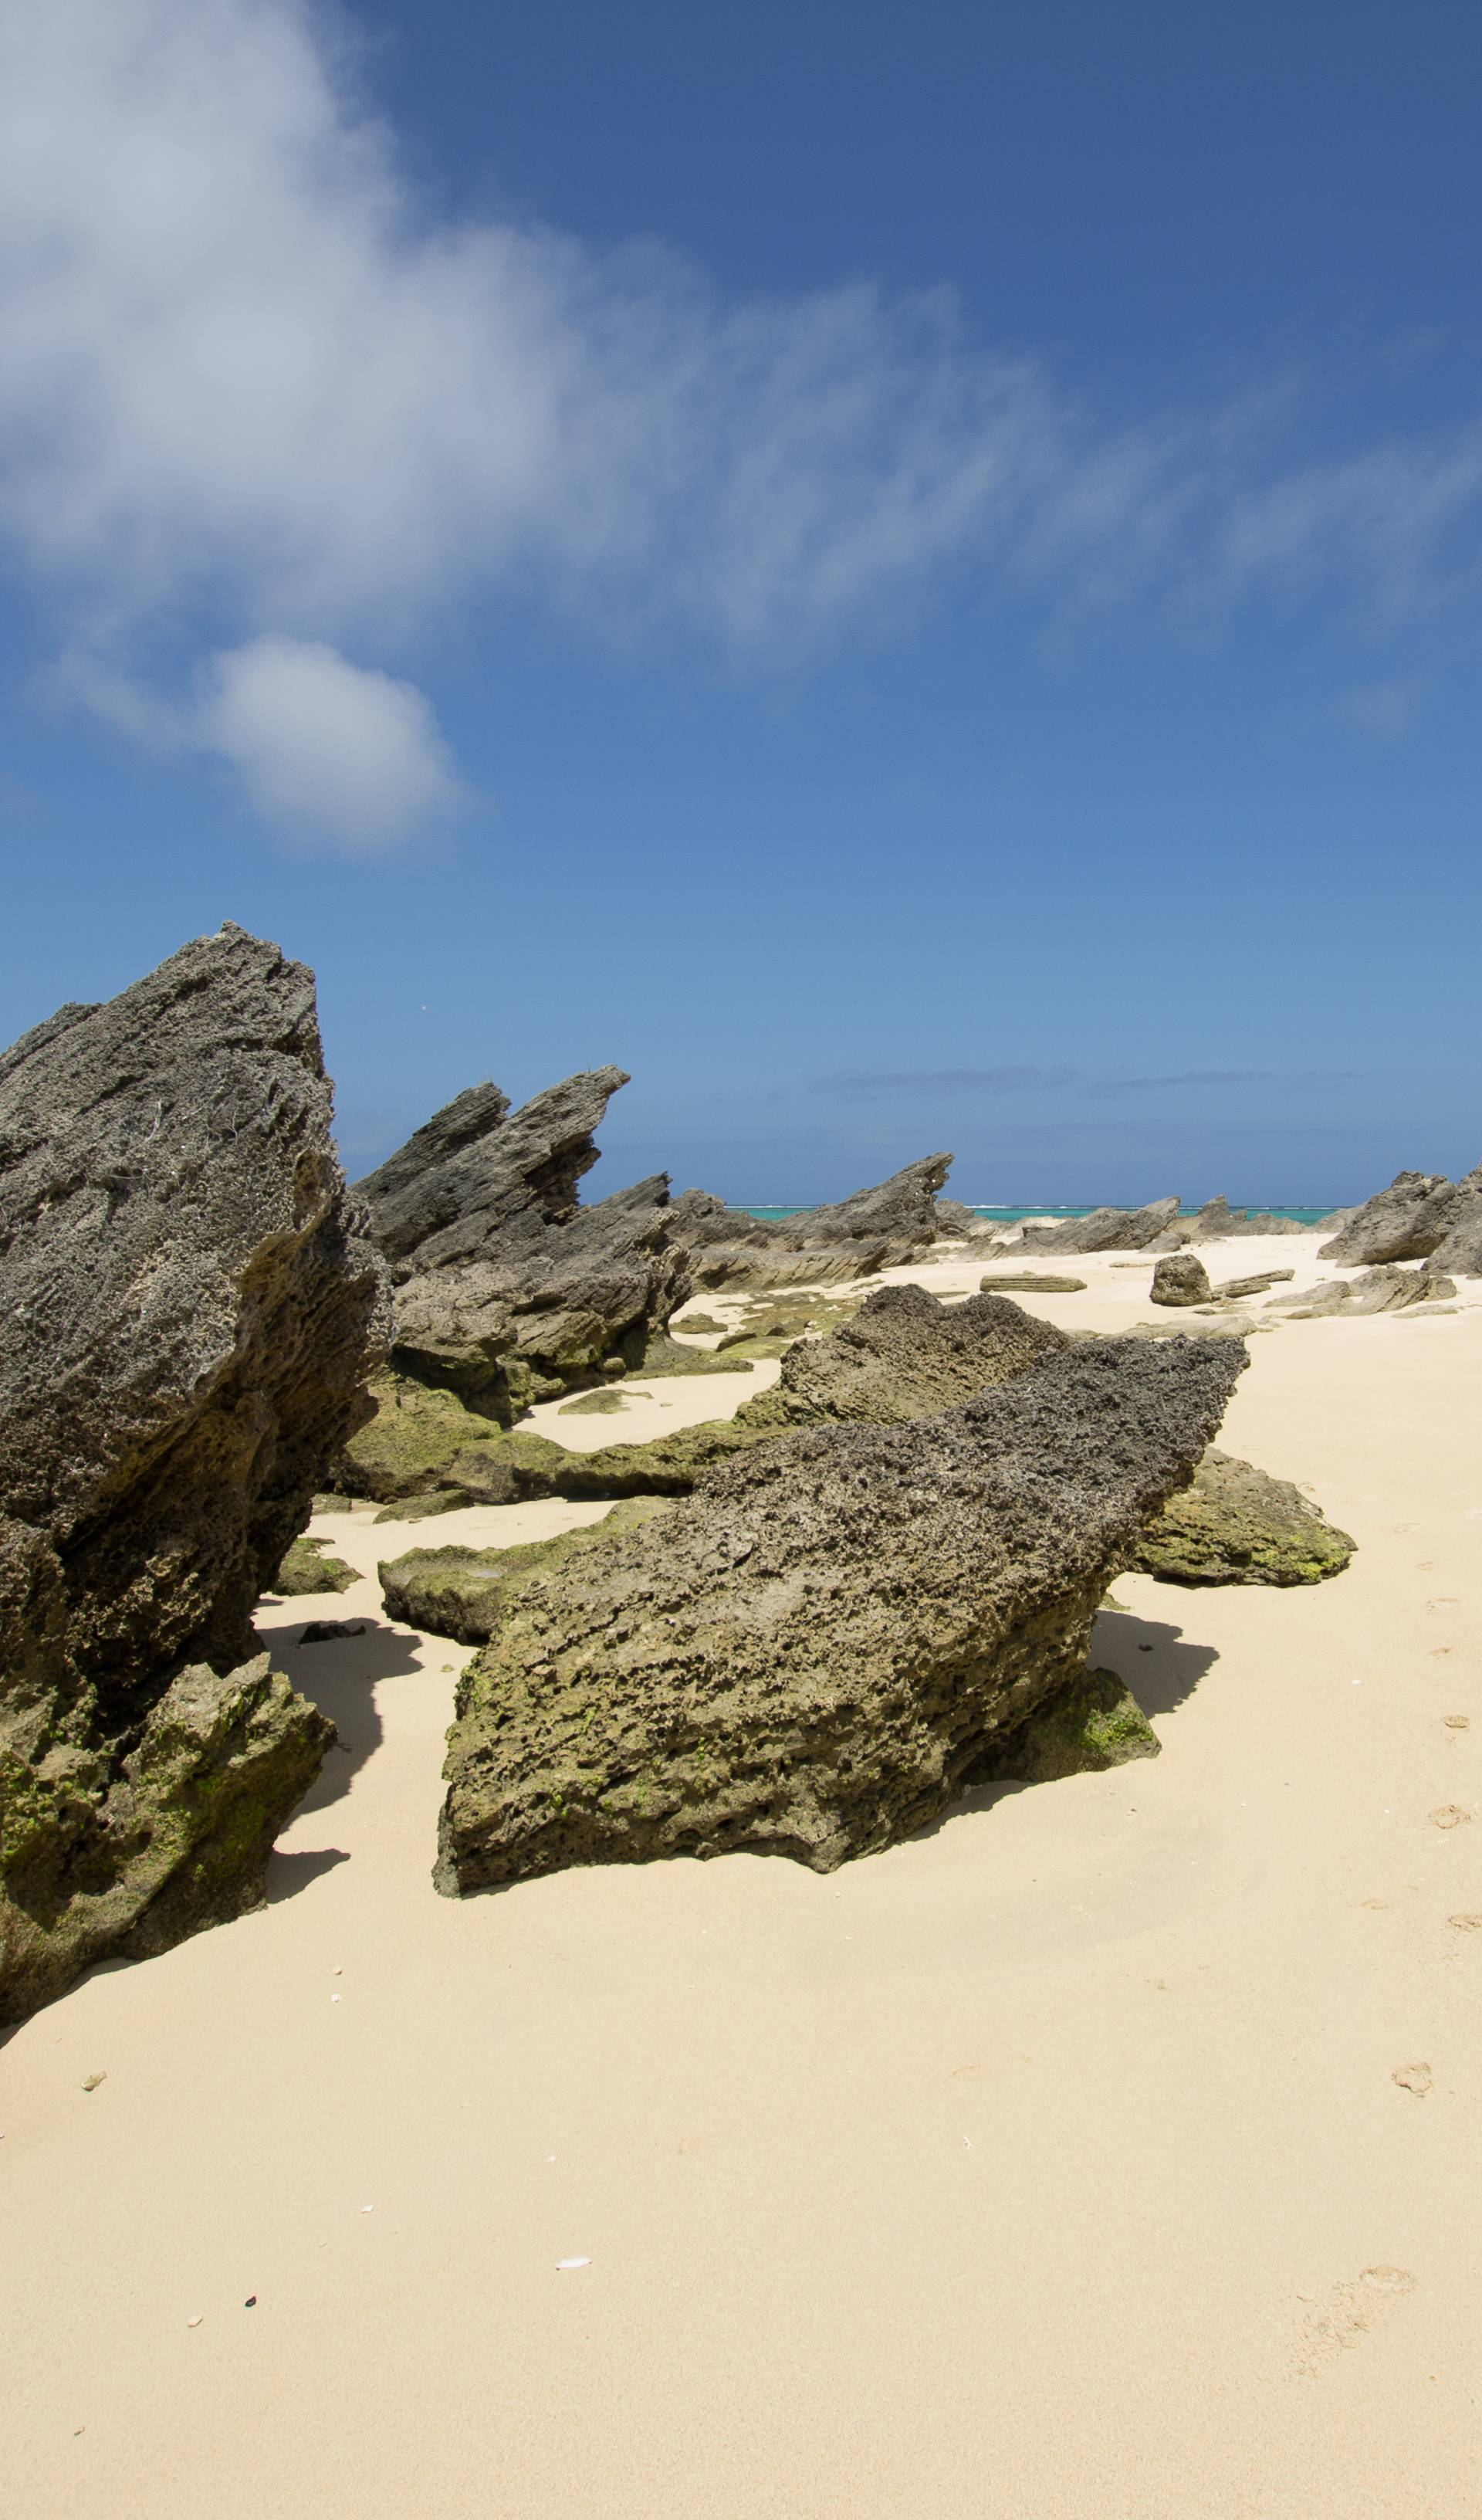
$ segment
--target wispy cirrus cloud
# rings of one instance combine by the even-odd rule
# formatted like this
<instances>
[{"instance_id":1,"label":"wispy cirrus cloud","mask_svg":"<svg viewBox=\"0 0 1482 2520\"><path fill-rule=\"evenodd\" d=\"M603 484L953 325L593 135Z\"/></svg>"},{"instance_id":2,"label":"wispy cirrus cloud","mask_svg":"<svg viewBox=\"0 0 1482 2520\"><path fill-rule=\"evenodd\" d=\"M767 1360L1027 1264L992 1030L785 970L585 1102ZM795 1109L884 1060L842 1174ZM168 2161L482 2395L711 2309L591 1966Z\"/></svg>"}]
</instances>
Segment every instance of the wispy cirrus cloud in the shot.
<instances>
[{"instance_id":1,"label":"wispy cirrus cloud","mask_svg":"<svg viewBox=\"0 0 1482 2520\"><path fill-rule=\"evenodd\" d=\"M906 600L964 570L1000 604L1075 609L1132 601L1228 608L1278 586L1306 598L1339 589L1397 618L1477 586L1482 560L1482 428L1403 438L1315 466L1285 454L1293 393L1277 383L1211 408L1104 423L1034 357L1006 356L970 335L950 290L892 295L868 284L738 303L658 249L605 254L533 223L448 220L428 209L357 84L345 30L306 0L52 0L0 21L0 530L57 614L60 645L89 642L97 684L143 724L168 684L265 640L359 652L358 673L389 675L379 699L392 751L411 705L398 662L450 606L514 589L597 621L679 621L769 673L811 648L894 625ZM376 798L347 756L339 801L321 795L320 821L369 832ZM348 687L321 673L327 760Z\"/></svg>"}]
</instances>

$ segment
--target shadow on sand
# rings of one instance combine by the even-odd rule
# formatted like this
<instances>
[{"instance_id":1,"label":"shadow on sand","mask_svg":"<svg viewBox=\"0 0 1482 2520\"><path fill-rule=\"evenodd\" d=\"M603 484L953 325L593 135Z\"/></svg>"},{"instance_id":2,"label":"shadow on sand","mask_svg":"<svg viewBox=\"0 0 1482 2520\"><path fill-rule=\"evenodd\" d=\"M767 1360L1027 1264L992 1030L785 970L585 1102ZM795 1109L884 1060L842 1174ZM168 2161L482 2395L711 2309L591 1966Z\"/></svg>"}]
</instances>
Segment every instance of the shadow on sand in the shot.
<instances>
[{"instance_id":1,"label":"shadow on sand","mask_svg":"<svg viewBox=\"0 0 1482 2520\"><path fill-rule=\"evenodd\" d=\"M343 1796L358 1772L381 1745L383 1732L373 1695L375 1683L419 1672L416 1637L370 1617L347 1622L364 1630L357 1636L303 1645L297 1642L302 1628L268 1631L262 1638L276 1663L299 1691L336 1725L339 1739L329 1750L317 1780L297 1808L299 1814L322 1810Z\"/></svg>"}]
</instances>

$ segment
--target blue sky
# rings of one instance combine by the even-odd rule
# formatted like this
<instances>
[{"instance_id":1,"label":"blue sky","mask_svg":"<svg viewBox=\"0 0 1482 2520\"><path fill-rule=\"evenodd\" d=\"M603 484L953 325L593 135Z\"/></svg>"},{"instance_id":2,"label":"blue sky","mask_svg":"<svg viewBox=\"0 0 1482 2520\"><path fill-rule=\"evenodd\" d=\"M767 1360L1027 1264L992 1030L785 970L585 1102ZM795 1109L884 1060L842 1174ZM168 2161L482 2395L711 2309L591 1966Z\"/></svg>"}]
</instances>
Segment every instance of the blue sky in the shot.
<instances>
[{"instance_id":1,"label":"blue sky","mask_svg":"<svg viewBox=\"0 0 1482 2520\"><path fill-rule=\"evenodd\" d=\"M521 1095L575 1067L616 1058L635 1078L612 1107L593 1194L658 1166L742 1200L832 1197L936 1146L957 1148L960 1194L1008 1202L1154 1195L1346 1200L1409 1163L1455 1173L1482 1157L1477 1009L1482 370L1477 291L1482 21L1474 7L826 6L365 5L337 15L277 0L52 0L0 30L0 689L6 919L0 1031L9 1038L67 997L102 997L225 916L272 935L315 968L348 1166L359 1172L476 1075Z\"/></svg>"}]
</instances>

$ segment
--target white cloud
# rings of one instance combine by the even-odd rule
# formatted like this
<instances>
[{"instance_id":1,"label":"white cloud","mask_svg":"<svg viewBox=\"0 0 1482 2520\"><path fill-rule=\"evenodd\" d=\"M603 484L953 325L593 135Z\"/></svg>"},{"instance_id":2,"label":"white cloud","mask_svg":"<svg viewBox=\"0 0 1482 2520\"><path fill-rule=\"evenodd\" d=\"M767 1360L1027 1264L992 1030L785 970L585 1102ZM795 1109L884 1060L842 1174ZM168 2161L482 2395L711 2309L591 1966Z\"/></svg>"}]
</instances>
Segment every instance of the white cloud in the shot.
<instances>
[{"instance_id":1,"label":"white cloud","mask_svg":"<svg viewBox=\"0 0 1482 2520\"><path fill-rule=\"evenodd\" d=\"M738 307L718 304L690 270L654 252L604 258L543 229L431 219L357 95L347 52L298 0L49 0L0 20L0 525L60 615L73 681L144 733L166 704L143 689L139 656L167 638L188 655L232 645L266 672L260 642L349 643L396 666L436 609L494 589L523 589L622 621L678 613L735 651L773 661L811 642L897 618L904 599L950 563L1060 606L1122 602L1135 592L1229 604L1257 586L1368 588L1380 607L1423 608L1475 567L1482 440L1394 444L1325 467L1280 465L1281 399L1099 428L1033 361L998 358L966 341L949 292L887 301L866 286ZM264 751L259 730L236 753L259 798L317 795L320 822L333 821L331 756L342 762L341 801L371 811L352 742ZM399 748L408 798L450 775L403 684L379 694L382 741ZM353 713L346 686L319 677L321 732Z\"/></svg>"},{"instance_id":2,"label":"white cloud","mask_svg":"<svg viewBox=\"0 0 1482 2520\"><path fill-rule=\"evenodd\" d=\"M459 802L460 789L427 701L414 687L379 671L358 668L328 645L265 636L214 657L195 722L196 741L225 756L241 774L250 799L264 819L330 837L358 852L389 847Z\"/></svg>"}]
</instances>

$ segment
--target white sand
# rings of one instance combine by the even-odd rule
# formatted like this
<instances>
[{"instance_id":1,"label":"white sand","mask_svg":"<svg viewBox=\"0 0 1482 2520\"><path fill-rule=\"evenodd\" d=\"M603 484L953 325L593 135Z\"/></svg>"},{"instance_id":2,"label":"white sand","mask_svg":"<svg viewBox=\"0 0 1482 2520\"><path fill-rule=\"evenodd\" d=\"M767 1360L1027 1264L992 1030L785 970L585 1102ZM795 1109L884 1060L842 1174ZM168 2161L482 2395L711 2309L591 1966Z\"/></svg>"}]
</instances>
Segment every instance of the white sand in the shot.
<instances>
[{"instance_id":1,"label":"white sand","mask_svg":"<svg viewBox=\"0 0 1482 2520\"><path fill-rule=\"evenodd\" d=\"M921 1839L826 1878L761 1858L580 1871L459 1905L427 1881L457 1647L378 1623L362 1642L295 1649L306 1615L377 1617L375 1587L263 1612L287 1668L332 1711L347 1741L282 1841L266 1910L141 1966L103 1969L16 2033L0 2057L0 2224L6 2274L0 2418L6 2507L32 2520L260 2520L280 2514L411 2520L951 2517L955 2520L1460 2520L1480 2509L1482 1937L1447 1920L1482 1909L1482 1820L1443 1829L1427 1816L1451 1804L1482 1816L1482 1316L1461 1316L1293 1324L1256 1340L1222 1441L1312 1489L1362 1547L1350 1571L1317 1590L1187 1592L1124 1577L1097 1641L1155 1716L1163 1756L1107 1776L987 1793ZM379 1526L364 1512L319 1525L360 1565L431 1539L523 1537L602 1510L557 1504ZM1066 1323L1151 1318L1137 1273L1074 1263L1096 1291L1031 1302ZM576 1418L551 1427L574 1443L640 1435L637 1421ZM687 1383L643 1431L679 1423L706 1386ZM1209 1255L1224 1276L1264 1265L1244 1242ZM1433 2079L1423 2098L1391 2078L1422 2062Z\"/></svg>"}]
</instances>

